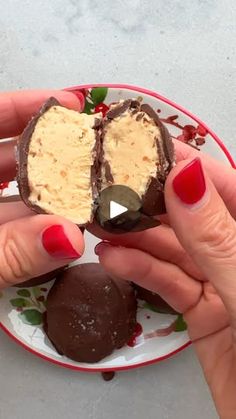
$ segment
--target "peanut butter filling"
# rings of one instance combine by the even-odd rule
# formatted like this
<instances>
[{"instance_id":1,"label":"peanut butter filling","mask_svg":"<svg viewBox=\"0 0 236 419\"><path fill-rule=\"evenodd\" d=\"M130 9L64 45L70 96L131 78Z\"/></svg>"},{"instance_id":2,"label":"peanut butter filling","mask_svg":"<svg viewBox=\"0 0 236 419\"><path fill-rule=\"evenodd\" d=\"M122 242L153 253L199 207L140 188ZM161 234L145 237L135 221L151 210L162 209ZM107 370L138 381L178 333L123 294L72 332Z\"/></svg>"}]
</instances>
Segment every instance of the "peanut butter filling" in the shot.
<instances>
[{"instance_id":1,"label":"peanut butter filling","mask_svg":"<svg viewBox=\"0 0 236 419\"><path fill-rule=\"evenodd\" d=\"M33 205L37 205L48 213L60 215L78 224L82 224L88 222L91 218L93 201L91 183L91 167L95 159L94 147L96 142L94 127L95 120L98 116L82 114L65 108L60 106L53 106L40 117L31 138L28 157L28 179L30 190L29 200Z\"/></svg>"},{"instance_id":2,"label":"peanut butter filling","mask_svg":"<svg viewBox=\"0 0 236 419\"><path fill-rule=\"evenodd\" d=\"M106 126L103 146L104 154L104 160L108 162L114 180L114 184L120 185L124 185L129 187L139 194L140 198L145 193L151 176L155 178L158 170L159 162L157 146L158 141L162 149L161 134L159 128L151 118L143 112L133 113L129 110L127 111L115 118ZM108 185L103 172L103 188Z\"/></svg>"}]
</instances>

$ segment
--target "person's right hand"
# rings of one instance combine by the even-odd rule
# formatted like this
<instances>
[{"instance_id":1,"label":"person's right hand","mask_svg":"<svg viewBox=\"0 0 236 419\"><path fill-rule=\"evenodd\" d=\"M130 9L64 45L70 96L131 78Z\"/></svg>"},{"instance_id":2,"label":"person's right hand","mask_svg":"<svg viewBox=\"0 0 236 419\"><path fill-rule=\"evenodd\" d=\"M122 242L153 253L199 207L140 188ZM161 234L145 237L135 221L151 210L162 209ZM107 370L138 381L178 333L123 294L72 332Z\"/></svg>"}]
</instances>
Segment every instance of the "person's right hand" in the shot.
<instances>
[{"instance_id":1,"label":"person's right hand","mask_svg":"<svg viewBox=\"0 0 236 419\"><path fill-rule=\"evenodd\" d=\"M77 226L62 217L50 215L36 215L21 202L7 202L3 197L0 201L0 289L43 274L63 266L81 256L84 250L84 242L82 233ZM0 94L0 139L13 136L19 135L31 117L50 96L57 98L61 103L70 108L80 111L83 105L83 97L64 91L25 91ZM15 174L15 162L11 143L7 144L0 141L0 182L12 180Z\"/></svg>"},{"instance_id":2,"label":"person's right hand","mask_svg":"<svg viewBox=\"0 0 236 419\"><path fill-rule=\"evenodd\" d=\"M228 419L235 419L236 415L236 249L236 193L236 171L182 144L176 143L179 162L167 178L165 196L169 219L172 228L165 225L147 231L120 236L102 235L108 242L103 242L97 246L96 251L106 271L112 275L134 282L157 293L175 309L183 313L188 326L188 330L195 347L221 418ZM195 157L201 157L202 163ZM182 161L182 157L188 159Z\"/></svg>"}]
</instances>

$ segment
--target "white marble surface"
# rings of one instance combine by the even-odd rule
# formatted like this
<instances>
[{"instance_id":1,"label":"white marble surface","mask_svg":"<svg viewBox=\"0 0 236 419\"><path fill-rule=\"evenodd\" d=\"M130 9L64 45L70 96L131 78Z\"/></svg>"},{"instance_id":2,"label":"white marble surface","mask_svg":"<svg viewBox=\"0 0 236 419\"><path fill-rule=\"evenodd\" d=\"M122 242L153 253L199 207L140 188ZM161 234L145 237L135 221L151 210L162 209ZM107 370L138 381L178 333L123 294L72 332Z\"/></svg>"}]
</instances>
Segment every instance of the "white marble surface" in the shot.
<instances>
[{"instance_id":1,"label":"white marble surface","mask_svg":"<svg viewBox=\"0 0 236 419\"><path fill-rule=\"evenodd\" d=\"M193 111L212 127L225 142L235 157L234 128L236 101L236 52L235 48L236 30L236 3L232 0L115 0L53 0L49 1L39 0L0 0L0 90L42 87L59 87L88 82L121 82L135 84L154 89ZM7 419L52 419L57 418L78 419L140 419L144 417L166 419L211 419L217 417L198 363L191 348L172 359L159 364L134 371L118 374L112 382L105 384L98 375L88 375L65 370L46 363L25 352L0 332L0 419Z\"/></svg>"}]
</instances>

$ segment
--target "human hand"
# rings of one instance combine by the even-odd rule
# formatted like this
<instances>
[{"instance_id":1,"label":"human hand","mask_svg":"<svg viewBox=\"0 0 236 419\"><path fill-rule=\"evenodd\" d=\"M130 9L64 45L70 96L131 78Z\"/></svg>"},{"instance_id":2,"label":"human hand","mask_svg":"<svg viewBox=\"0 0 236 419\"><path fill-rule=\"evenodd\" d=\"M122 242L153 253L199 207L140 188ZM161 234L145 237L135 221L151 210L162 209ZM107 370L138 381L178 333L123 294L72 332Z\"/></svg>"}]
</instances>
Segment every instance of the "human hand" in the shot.
<instances>
[{"instance_id":1,"label":"human hand","mask_svg":"<svg viewBox=\"0 0 236 419\"><path fill-rule=\"evenodd\" d=\"M182 158L191 158L186 161L180 161L172 171L167 180L165 194L168 213L171 226L163 225L152 230L121 236L104 236L111 243L103 242L96 247L100 261L109 273L135 282L157 293L178 311L183 313L188 326L188 330L197 352L219 413L222 418L235 418L236 406L236 291L236 227L234 219L236 215L236 201L235 194L236 172L206 156L196 152L183 144L176 144L178 161ZM192 160L197 156L201 157L202 165L199 160Z\"/></svg>"},{"instance_id":2,"label":"human hand","mask_svg":"<svg viewBox=\"0 0 236 419\"><path fill-rule=\"evenodd\" d=\"M9 202L1 197L0 204L0 289L23 281L63 266L82 255L84 248L83 235L77 226L61 217L48 215L36 215L20 201L16 202ZM0 94L0 139L19 135L22 131L32 115L36 113L45 100L53 96L66 106L79 111L83 105L83 96L61 91L46 90L44 91L25 91ZM10 181L15 177L16 167L13 149L15 145L15 141L5 142L0 140L0 182Z\"/></svg>"}]
</instances>

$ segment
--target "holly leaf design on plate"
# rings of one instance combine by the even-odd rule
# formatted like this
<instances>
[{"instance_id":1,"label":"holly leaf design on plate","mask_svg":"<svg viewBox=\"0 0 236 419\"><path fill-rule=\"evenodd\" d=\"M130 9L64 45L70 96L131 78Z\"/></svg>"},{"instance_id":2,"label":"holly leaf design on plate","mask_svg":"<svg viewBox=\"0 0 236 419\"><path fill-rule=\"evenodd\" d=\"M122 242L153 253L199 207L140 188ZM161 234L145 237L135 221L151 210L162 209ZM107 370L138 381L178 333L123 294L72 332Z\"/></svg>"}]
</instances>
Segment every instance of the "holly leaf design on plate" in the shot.
<instances>
[{"instance_id":1,"label":"holly leaf design on plate","mask_svg":"<svg viewBox=\"0 0 236 419\"><path fill-rule=\"evenodd\" d=\"M95 106L103 102L104 102L105 99L107 95L108 89L107 87L96 87L91 90L91 96L94 106Z\"/></svg>"},{"instance_id":2,"label":"holly leaf design on plate","mask_svg":"<svg viewBox=\"0 0 236 419\"><path fill-rule=\"evenodd\" d=\"M36 298L40 297L41 293L41 291L39 287L37 286L36 286L32 288L32 292L35 298L38 299Z\"/></svg>"},{"instance_id":3,"label":"holly leaf design on plate","mask_svg":"<svg viewBox=\"0 0 236 419\"><path fill-rule=\"evenodd\" d=\"M17 291L17 294L22 297L26 297L27 298L31 296L31 294L29 290L27 289L21 289Z\"/></svg>"},{"instance_id":4,"label":"holly leaf design on plate","mask_svg":"<svg viewBox=\"0 0 236 419\"><path fill-rule=\"evenodd\" d=\"M31 302L30 302L24 298L13 298L15 299L11 299L10 302L13 307L21 308L24 307L30 307L32 305Z\"/></svg>"},{"instance_id":5,"label":"holly leaf design on plate","mask_svg":"<svg viewBox=\"0 0 236 419\"><path fill-rule=\"evenodd\" d=\"M38 325L42 324L43 320L43 314L39 311L35 309L28 309L19 314L19 318L21 319L23 323L31 325Z\"/></svg>"},{"instance_id":6,"label":"holly leaf design on plate","mask_svg":"<svg viewBox=\"0 0 236 419\"><path fill-rule=\"evenodd\" d=\"M85 103L85 104L84 108L83 113L85 113L89 115L93 113L92 111L94 108L95 107L93 103L89 102L86 98Z\"/></svg>"},{"instance_id":7,"label":"holly leaf design on plate","mask_svg":"<svg viewBox=\"0 0 236 419\"><path fill-rule=\"evenodd\" d=\"M187 329L187 325L183 318L183 315L181 314L179 314L178 317L175 322L174 329L175 332L181 332L186 330Z\"/></svg>"}]
</instances>

